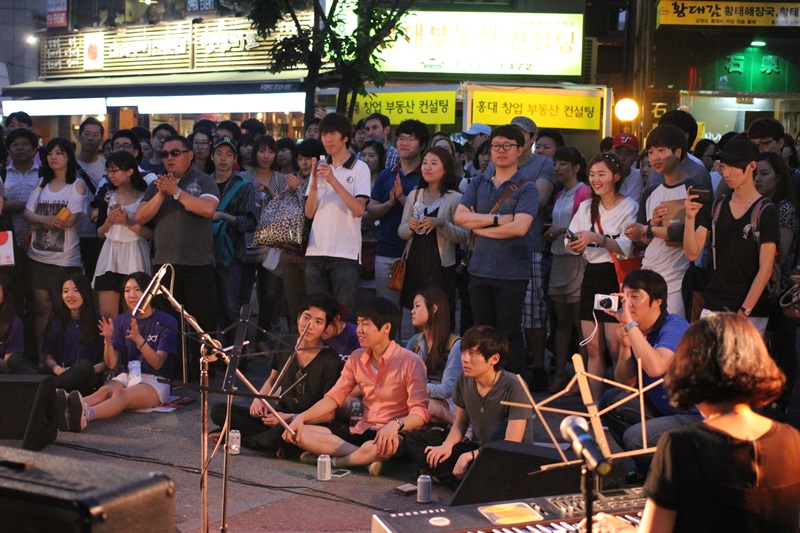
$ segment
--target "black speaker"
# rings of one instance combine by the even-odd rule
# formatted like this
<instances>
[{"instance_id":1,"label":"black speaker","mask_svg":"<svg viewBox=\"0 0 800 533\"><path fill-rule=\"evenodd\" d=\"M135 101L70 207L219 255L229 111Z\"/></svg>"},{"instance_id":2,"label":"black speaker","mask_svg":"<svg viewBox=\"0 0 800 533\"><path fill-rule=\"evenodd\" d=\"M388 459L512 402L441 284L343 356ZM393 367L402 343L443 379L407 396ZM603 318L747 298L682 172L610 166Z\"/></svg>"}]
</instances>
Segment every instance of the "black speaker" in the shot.
<instances>
[{"instance_id":1,"label":"black speaker","mask_svg":"<svg viewBox=\"0 0 800 533\"><path fill-rule=\"evenodd\" d=\"M581 492L581 464L556 467L542 471L540 466L563 461L557 451L553 448L505 441L499 441L484 445L455 493L450 505L468 505L498 501L576 493ZM612 472L603 479L603 488L608 489L622 486L624 482L624 469L621 463L612 465ZM568 459L574 459L572 452L566 452Z\"/></svg>"},{"instance_id":2,"label":"black speaker","mask_svg":"<svg viewBox=\"0 0 800 533\"><path fill-rule=\"evenodd\" d=\"M128 533L132 532L175 533L174 501L175 484L166 474L91 462L0 446L0 529L5 533Z\"/></svg>"},{"instance_id":3,"label":"black speaker","mask_svg":"<svg viewBox=\"0 0 800 533\"><path fill-rule=\"evenodd\" d=\"M55 385L53 376L29 375L0 375L0 405L4 406L0 418L0 439L21 440L23 449L40 450L56 440L57 432L54 409Z\"/></svg>"}]
</instances>

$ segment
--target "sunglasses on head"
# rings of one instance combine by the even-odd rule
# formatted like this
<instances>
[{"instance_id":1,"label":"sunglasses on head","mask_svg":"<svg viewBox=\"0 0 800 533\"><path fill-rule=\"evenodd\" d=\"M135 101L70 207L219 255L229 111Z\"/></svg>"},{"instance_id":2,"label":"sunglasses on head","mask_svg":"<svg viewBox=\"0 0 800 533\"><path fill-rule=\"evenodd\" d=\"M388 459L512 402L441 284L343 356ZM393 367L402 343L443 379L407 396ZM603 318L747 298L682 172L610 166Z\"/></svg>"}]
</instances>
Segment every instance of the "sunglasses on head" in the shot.
<instances>
[{"instance_id":1,"label":"sunglasses on head","mask_svg":"<svg viewBox=\"0 0 800 533\"><path fill-rule=\"evenodd\" d=\"M166 151L161 151L160 155L162 159L165 159L171 156L171 157L176 158L180 156L182 154L190 152L190 150L185 150L187 149L182 150L178 149L172 149L174 150Z\"/></svg>"}]
</instances>

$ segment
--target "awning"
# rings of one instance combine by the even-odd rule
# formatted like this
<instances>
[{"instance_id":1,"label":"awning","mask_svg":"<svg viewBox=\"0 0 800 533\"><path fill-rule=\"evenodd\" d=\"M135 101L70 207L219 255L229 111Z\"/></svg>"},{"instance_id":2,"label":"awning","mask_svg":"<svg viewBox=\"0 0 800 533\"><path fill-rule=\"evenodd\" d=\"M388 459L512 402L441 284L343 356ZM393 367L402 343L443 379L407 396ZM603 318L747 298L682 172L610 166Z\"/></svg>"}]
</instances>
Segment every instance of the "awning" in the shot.
<instances>
[{"instance_id":1,"label":"awning","mask_svg":"<svg viewBox=\"0 0 800 533\"><path fill-rule=\"evenodd\" d=\"M5 87L0 94L5 98L10 97L16 99L45 99L131 97L227 94L255 94L297 92L301 90L301 81L306 75L306 71L297 70L274 74L264 71L197 73L103 77L76 77L61 79L38 80Z\"/></svg>"}]
</instances>

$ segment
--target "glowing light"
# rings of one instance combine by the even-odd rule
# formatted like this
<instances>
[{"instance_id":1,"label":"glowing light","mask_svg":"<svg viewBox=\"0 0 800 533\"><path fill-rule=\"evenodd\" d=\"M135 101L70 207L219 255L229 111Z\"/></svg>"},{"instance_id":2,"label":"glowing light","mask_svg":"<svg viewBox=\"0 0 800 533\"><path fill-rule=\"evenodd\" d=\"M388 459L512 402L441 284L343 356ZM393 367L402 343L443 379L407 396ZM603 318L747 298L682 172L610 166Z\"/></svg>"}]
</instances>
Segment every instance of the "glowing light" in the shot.
<instances>
[{"instance_id":1,"label":"glowing light","mask_svg":"<svg viewBox=\"0 0 800 533\"><path fill-rule=\"evenodd\" d=\"M621 121L632 121L639 115L639 105L632 99L626 98L620 100L616 103L614 112L617 118Z\"/></svg>"}]
</instances>

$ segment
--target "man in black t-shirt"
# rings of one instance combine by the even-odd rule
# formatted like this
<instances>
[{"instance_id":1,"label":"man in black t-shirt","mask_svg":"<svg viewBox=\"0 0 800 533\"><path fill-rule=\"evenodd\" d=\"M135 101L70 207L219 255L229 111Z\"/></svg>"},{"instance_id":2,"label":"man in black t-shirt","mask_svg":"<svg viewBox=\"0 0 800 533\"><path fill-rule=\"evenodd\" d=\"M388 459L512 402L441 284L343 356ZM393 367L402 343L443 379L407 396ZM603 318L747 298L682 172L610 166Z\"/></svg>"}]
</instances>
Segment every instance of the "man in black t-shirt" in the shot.
<instances>
[{"instance_id":1,"label":"man in black t-shirt","mask_svg":"<svg viewBox=\"0 0 800 533\"><path fill-rule=\"evenodd\" d=\"M698 258L707 239L713 230L711 256L711 276L706 291L702 317L714 311L732 311L748 318L763 336L770 311L769 299L764 291L771 275L779 239L778 214L774 204L764 202L756 189L753 177L760 151L753 143L743 140L731 140L720 153L721 173L732 193L719 199L712 209L712 217L698 217L697 229L694 222L702 205L693 201L698 195L689 194L685 203L686 213L684 233L684 247L687 259L692 262ZM760 209L758 216L754 215L754 209Z\"/></svg>"}]
</instances>

